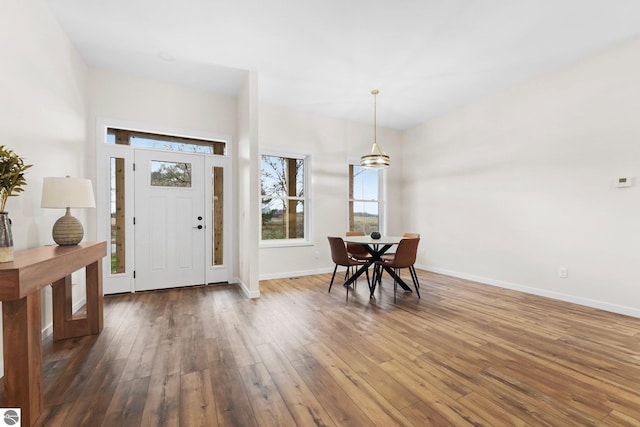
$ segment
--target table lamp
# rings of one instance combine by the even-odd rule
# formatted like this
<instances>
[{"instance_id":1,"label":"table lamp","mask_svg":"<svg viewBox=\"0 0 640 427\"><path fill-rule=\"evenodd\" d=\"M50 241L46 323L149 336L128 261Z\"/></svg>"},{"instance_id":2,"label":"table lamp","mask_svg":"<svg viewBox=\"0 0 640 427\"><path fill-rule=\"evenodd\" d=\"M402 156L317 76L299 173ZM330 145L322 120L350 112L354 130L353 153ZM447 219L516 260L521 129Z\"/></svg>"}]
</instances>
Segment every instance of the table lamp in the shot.
<instances>
[{"instance_id":1,"label":"table lamp","mask_svg":"<svg viewBox=\"0 0 640 427\"><path fill-rule=\"evenodd\" d=\"M82 240L84 233L82 225L78 220L70 214L70 208L95 208L95 203L92 185L90 179L76 178L66 177L45 177L43 183L41 207L46 208L66 208L66 214L58 219L53 226L52 235L55 242L60 246L77 245Z\"/></svg>"}]
</instances>

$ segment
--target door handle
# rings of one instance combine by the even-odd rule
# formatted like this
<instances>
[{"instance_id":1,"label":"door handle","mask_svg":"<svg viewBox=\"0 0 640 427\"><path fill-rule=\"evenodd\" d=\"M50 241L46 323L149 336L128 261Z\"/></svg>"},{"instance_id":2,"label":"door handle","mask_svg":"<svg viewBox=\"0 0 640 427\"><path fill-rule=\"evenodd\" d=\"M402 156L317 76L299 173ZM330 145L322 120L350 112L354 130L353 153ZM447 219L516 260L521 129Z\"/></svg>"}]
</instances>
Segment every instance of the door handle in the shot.
<instances>
[{"instance_id":1,"label":"door handle","mask_svg":"<svg viewBox=\"0 0 640 427\"><path fill-rule=\"evenodd\" d=\"M197 219L197 220L201 220L204 218L202 216L198 216Z\"/></svg>"},{"instance_id":2,"label":"door handle","mask_svg":"<svg viewBox=\"0 0 640 427\"><path fill-rule=\"evenodd\" d=\"M203 226L202 225L198 225L198 226L192 228L196 229L195 228L199 229L203 229Z\"/></svg>"}]
</instances>

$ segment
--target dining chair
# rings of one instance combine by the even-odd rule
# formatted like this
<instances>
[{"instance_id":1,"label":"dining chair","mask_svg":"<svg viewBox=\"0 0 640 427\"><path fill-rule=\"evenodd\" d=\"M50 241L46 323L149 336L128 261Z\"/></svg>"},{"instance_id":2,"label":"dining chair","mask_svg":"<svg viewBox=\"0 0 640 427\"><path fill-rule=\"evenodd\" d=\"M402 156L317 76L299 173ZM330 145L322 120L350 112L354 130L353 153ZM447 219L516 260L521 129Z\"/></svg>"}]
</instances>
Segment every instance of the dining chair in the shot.
<instances>
[{"instance_id":1,"label":"dining chair","mask_svg":"<svg viewBox=\"0 0 640 427\"><path fill-rule=\"evenodd\" d=\"M418 233L405 233L401 236L404 238L420 238L420 234ZM393 252L387 252L381 257L384 259L390 260L391 259L395 256L395 253Z\"/></svg>"},{"instance_id":2,"label":"dining chair","mask_svg":"<svg viewBox=\"0 0 640 427\"><path fill-rule=\"evenodd\" d=\"M345 283L350 276L350 269L353 267L357 267L365 265L368 263L367 261L354 259L349 256L344 240L340 237L333 237L329 236L328 239L330 245L332 260L335 264L335 266L329 288L330 293L334 281L338 266L348 267L345 274ZM370 288L370 283L368 270L365 270L367 281ZM347 292L346 298L348 299L349 288L346 286Z\"/></svg>"},{"instance_id":3,"label":"dining chair","mask_svg":"<svg viewBox=\"0 0 640 427\"><path fill-rule=\"evenodd\" d=\"M399 275L401 269L405 268L409 269L418 298L420 298L418 277L414 266L417 256L417 250L420 239L419 237L411 237L407 238L403 238L398 244L396 252L391 256L387 257L383 256L381 261L376 261L376 265L378 266L380 271L377 275L377 279L380 284L382 273L382 267L388 267L393 268L396 275ZM394 304L396 301L397 282L394 278Z\"/></svg>"},{"instance_id":4,"label":"dining chair","mask_svg":"<svg viewBox=\"0 0 640 427\"><path fill-rule=\"evenodd\" d=\"M350 258L360 261L370 261L371 256L363 246L359 244L350 242L346 242L346 248ZM347 231L345 236L364 236L366 235L364 231ZM354 266L349 269L354 270L358 266ZM357 284L357 280L354 284L354 288Z\"/></svg>"},{"instance_id":5,"label":"dining chair","mask_svg":"<svg viewBox=\"0 0 640 427\"><path fill-rule=\"evenodd\" d=\"M374 281L377 276L378 287L381 285L381 281L383 270L377 266L374 273ZM388 252L383 254L381 258L386 261L392 261L395 256L395 252ZM402 235L403 238L420 238L420 233L415 233L407 232Z\"/></svg>"},{"instance_id":6,"label":"dining chair","mask_svg":"<svg viewBox=\"0 0 640 427\"><path fill-rule=\"evenodd\" d=\"M371 258L371 254L365 249L363 245L351 242L347 242L346 247L350 257L357 260L368 260ZM345 236L364 236L366 235L364 231L347 231Z\"/></svg>"}]
</instances>

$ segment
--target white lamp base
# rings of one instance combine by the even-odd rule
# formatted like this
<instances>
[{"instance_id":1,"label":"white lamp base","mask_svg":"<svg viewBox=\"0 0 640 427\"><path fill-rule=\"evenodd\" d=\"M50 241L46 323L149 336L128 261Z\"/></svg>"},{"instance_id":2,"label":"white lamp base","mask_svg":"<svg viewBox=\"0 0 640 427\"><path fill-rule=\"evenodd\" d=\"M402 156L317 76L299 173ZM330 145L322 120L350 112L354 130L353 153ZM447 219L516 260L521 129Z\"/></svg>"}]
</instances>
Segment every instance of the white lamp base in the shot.
<instances>
[{"instance_id":1,"label":"white lamp base","mask_svg":"<svg viewBox=\"0 0 640 427\"><path fill-rule=\"evenodd\" d=\"M54 240L57 244L62 246L73 245L80 243L84 235L84 231L82 225L75 217L71 216L69 208L66 208L66 214L57 220L53 227L52 234Z\"/></svg>"}]
</instances>

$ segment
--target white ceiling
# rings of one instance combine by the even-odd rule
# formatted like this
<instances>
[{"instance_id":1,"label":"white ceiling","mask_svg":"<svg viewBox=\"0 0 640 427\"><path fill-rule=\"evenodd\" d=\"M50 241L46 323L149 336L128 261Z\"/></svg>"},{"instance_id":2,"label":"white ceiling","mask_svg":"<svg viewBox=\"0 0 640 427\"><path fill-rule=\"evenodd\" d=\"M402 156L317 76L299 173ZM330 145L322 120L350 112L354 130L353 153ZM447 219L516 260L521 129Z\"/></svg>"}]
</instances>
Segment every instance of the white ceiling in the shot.
<instances>
[{"instance_id":1,"label":"white ceiling","mask_svg":"<svg viewBox=\"0 0 640 427\"><path fill-rule=\"evenodd\" d=\"M532 77L567 65L638 35L640 31L640 1L636 0L107 0L48 0L50 7L85 60L91 66L184 85L222 94L235 95L248 69L259 72L260 101L367 123L372 123L373 107L372 88L378 90L378 125L396 129L409 128L450 110Z\"/></svg>"}]
</instances>

